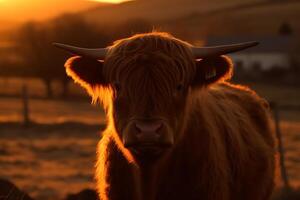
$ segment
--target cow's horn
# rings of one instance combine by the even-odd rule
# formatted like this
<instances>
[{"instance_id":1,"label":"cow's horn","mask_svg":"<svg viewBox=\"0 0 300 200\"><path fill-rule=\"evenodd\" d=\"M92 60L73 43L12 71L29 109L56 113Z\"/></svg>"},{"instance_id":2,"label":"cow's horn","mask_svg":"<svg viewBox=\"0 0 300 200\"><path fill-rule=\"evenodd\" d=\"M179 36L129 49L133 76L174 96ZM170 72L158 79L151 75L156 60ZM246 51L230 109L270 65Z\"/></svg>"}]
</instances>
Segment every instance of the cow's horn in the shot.
<instances>
[{"instance_id":1,"label":"cow's horn","mask_svg":"<svg viewBox=\"0 0 300 200\"><path fill-rule=\"evenodd\" d=\"M255 46L259 44L259 42L254 41L252 42L248 42L235 44L219 46L207 47L192 47L193 55L194 53L195 58L203 58L216 56L221 55L223 55L239 51Z\"/></svg>"},{"instance_id":2,"label":"cow's horn","mask_svg":"<svg viewBox=\"0 0 300 200\"><path fill-rule=\"evenodd\" d=\"M71 53L76 55L83 56L99 60L104 59L107 53L108 49L106 48L89 49L85 48L76 47L74 46L57 43L53 43L53 45L57 47L67 51Z\"/></svg>"}]
</instances>

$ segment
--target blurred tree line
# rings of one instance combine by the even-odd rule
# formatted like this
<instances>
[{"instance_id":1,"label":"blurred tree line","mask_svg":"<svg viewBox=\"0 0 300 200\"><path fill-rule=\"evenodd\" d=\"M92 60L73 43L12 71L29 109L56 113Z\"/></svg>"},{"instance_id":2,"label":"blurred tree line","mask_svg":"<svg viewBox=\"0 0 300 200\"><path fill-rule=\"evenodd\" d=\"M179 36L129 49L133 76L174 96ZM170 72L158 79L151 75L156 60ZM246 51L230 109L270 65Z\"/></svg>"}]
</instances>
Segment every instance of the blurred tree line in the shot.
<instances>
[{"instance_id":1,"label":"blurred tree line","mask_svg":"<svg viewBox=\"0 0 300 200\"><path fill-rule=\"evenodd\" d=\"M61 88L61 97L69 97L69 84L70 80L66 75L63 65L67 58L72 55L53 47L52 43L57 42L69 44L77 46L94 48L107 46L117 39L129 36L133 34L151 31L154 28L151 22L141 19L131 20L119 25L105 25L96 27L91 23L87 22L81 15L75 14L66 14L45 23L31 22L22 25L13 36L13 40L14 46L13 53L18 58L16 62L0 60L0 76L5 77L22 77L37 78L41 79L45 86L47 97L52 98L54 94L52 85L53 81L59 81ZM297 49L295 54L291 56L291 61L290 68L284 68L277 66L267 70L262 70L260 65L253 66L249 69L245 69L241 66L235 67L235 73L234 80L238 82L252 81L259 82L264 82L274 84L287 84L300 86L300 60L299 55L300 49ZM282 31L287 32L289 27L283 27ZM182 31L179 26L177 33ZM176 29L171 32L176 34Z\"/></svg>"},{"instance_id":2,"label":"blurred tree line","mask_svg":"<svg viewBox=\"0 0 300 200\"><path fill-rule=\"evenodd\" d=\"M52 98L54 93L51 82L55 81L59 81L62 88L61 97L68 97L69 93L68 87L70 79L66 75L63 65L65 62L71 55L54 47L51 43L55 42L64 43L82 47L86 47L95 48L104 47L111 44L114 40L128 36L134 33L145 32L150 31L152 28L151 24L144 20L131 20L117 27L111 27L107 26L99 27L95 27L78 14L65 14L53 20L49 23L28 22L24 24L17 30L17 34L13 35L14 48L14 52L18 57L20 61L18 62L4 62L0 60L0 76L31 77L40 78L45 85L47 97Z\"/></svg>"}]
</instances>

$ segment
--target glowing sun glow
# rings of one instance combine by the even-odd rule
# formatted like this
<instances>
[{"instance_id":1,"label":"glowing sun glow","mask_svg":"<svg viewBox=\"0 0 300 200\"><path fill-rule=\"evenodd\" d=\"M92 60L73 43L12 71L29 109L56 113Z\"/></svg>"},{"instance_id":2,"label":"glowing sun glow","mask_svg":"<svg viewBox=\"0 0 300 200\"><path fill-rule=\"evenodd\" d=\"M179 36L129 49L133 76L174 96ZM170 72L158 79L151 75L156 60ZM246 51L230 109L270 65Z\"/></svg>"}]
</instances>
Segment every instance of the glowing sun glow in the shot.
<instances>
[{"instance_id":1,"label":"glowing sun glow","mask_svg":"<svg viewBox=\"0 0 300 200\"><path fill-rule=\"evenodd\" d=\"M92 1L98 2L109 3L120 3L125 1L129 1L127 0L89 0Z\"/></svg>"},{"instance_id":2,"label":"glowing sun glow","mask_svg":"<svg viewBox=\"0 0 300 200\"><path fill-rule=\"evenodd\" d=\"M4 20L14 22L18 21L39 20L45 20L50 18L64 13L81 11L97 6L102 3L94 1L86 0L65 0L61 1L47 0L0 0L0 21ZM0 25L3 26L3 24Z\"/></svg>"},{"instance_id":3,"label":"glowing sun glow","mask_svg":"<svg viewBox=\"0 0 300 200\"><path fill-rule=\"evenodd\" d=\"M104 4L111 3L117 4L122 2L129 1L127 0L65 0L61 1L47 0L0 0L0 23L4 20L13 22L17 21L40 20L45 20L63 13L76 12L81 11ZM3 27L3 24L0 25Z\"/></svg>"}]
</instances>

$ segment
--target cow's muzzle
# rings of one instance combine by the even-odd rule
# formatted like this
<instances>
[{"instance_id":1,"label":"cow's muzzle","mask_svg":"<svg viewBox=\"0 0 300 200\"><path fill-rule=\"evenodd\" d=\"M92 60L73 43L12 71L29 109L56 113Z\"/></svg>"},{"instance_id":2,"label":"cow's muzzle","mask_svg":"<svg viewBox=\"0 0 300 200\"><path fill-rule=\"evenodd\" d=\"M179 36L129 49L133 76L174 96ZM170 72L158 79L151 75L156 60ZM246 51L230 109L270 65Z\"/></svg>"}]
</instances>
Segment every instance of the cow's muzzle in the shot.
<instances>
[{"instance_id":1,"label":"cow's muzzle","mask_svg":"<svg viewBox=\"0 0 300 200\"><path fill-rule=\"evenodd\" d=\"M138 119L136 120L132 120L128 125L123 135L123 140L124 146L130 150L130 151L138 156L158 156L173 145L174 141L174 135L171 130L167 124L164 120L156 119Z\"/></svg>"}]
</instances>

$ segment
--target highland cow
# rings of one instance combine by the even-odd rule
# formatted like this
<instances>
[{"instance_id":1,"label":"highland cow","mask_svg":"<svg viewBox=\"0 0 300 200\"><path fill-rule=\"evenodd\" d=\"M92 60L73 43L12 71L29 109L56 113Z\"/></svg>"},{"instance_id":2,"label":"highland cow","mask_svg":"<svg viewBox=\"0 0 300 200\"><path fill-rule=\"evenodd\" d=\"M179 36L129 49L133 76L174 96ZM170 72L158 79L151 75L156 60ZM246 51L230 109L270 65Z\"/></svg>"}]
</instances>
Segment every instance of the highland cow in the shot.
<instances>
[{"instance_id":1,"label":"highland cow","mask_svg":"<svg viewBox=\"0 0 300 200\"><path fill-rule=\"evenodd\" d=\"M253 91L246 87L228 83L233 73L233 65L229 57L223 56L258 44L254 42L213 47L195 47L166 33L154 33L140 34L117 41L111 47L100 49L86 49L60 44L54 44L78 56L69 59L65 65L67 74L84 87L92 96L94 101L101 101L107 114L107 127L99 143L96 168L96 176L99 195L102 200L250 200L269 200L274 184L274 142L269 121L268 104Z\"/></svg>"}]
</instances>

